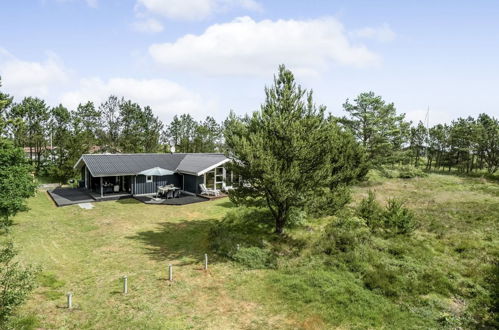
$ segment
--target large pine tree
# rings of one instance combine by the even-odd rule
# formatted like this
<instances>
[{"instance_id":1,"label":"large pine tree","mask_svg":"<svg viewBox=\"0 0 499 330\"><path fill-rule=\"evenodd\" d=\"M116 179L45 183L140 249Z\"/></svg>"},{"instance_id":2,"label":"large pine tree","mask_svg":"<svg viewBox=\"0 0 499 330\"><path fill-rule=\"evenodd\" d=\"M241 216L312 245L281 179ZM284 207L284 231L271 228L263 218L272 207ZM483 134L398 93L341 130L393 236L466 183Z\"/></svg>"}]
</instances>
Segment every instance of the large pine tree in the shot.
<instances>
[{"instance_id":1,"label":"large pine tree","mask_svg":"<svg viewBox=\"0 0 499 330\"><path fill-rule=\"evenodd\" d=\"M326 194L332 195L336 186L332 180L345 182L349 176L340 172L352 169L347 166L334 166L340 162L337 156L338 145L344 142L335 121L324 118L325 106L316 107L312 98L312 92L308 92L296 84L293 73L280 65L278 74L274 79L274 86L265 89L266 99L260 110L239 119L233 115L226 121L225 137L228 153L234 159L233 170L243 178L244 185L230 193L232 200L238 204L253 205L265 205L270 209L275 221L275 232L281 234L288 223L290 214L295 209L307 209L312 203L316 207L329 207L326 205L316 205L318 201L330 202L332 199L322 198Z\"/></svg>"}]
</instances>

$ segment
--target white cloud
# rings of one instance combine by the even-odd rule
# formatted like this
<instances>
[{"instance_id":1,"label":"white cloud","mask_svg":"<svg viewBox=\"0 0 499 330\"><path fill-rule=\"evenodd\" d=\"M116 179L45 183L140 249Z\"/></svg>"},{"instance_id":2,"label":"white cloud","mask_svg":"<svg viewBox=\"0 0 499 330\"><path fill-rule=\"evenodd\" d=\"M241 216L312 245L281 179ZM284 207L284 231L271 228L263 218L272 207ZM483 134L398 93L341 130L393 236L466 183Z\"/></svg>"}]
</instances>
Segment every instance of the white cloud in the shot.
<instances>
[{"instance_id":1,"label":"white cloud","mask_svg":"<svg viewBox=\"0 0 499 330\"><path fill-rule=\"evenodd\" d=\"M158 20L151 18L143 20L137 21L132 25L134 29L135 30L140 32L153 33L157 33L163 31L164 27L163 26Z\"/></svg>"},{"instance_id":2,"label":"white cloud","mask_svg":"<svg viewBox=\"0 0 499 330\"><path fill-rule=\"evenodd\" d=\"M241 8L254 11L261 11L261 5L257 2L253 0L137 0L136 9L138 10L145 9L148 13L157 15L172 19L187 20L202 20L216 13L226 11L232 8Z\"/></svg>"},{"instance_id":3,"label":"white cloud","mask_svg":"<svg viewBox=\"0 0 499 330\"><path fill-rule=\"evenodd\" d=\"M97 106L110 95L122 96L133 101L143 106L149 105L155 114L164 121L169 120L176 114L189 113L199 119L210 114L215 108L213 102L204 100L200 95L194 93L174 82L164 79L143 79L121 78L112 78L106 81L99 78L80 79L79 87L75 90L64 93L60 99L61 103L72 109L76 108L78 104L88 101L93 101Z\"/></svg>"},{"instance_id":4,"label":"white cloud","mask_svg":"<svg viewBox=\"0 0 499 330\"><path fill-rule=\"evenodd\" d=\"M251 75L268 74L274 72L279 64L284 63L297 72L315 74L327 68L332 63L357 67L364 67L378 64L380 60L379 56L362 45L353 45L348 38L343 25L334 18L327 18L301 21L297 20L264 20L258 22L249 17L240 17L228 23L216 24L209 27L200 35L186 35L171 43L154 44L150 46L149 51L154 60L168 68L194 71L210 75Z\"/></svg>"},{"instance_id":5,"label":"white cloud","mask_svg":"<svg viewBox=\"0 0 499 330\"><path fill-rule=\"evenodd\" d=\"M351 32L350 35L355 38L373 39L382 42L387 42L395 40L396 35L387 24L383 24L382 26L374 28L375 27L366 27L362 29L356 30Z\"/></svg>"},{"instance_id":6,"label":"white cloud","mask_svg":"<svg viewBox=\"0 0 499 330\"><path fill-rule=\"evenodd\" d=\"M49 89L67 82L69 75L59 58L53 53L47 53L47 58L42 62L20 60L5 50L0 48L0 75L2 78L2 84L6 91L13 94L17 97L32 96L45 97L49 95Z\"/></svg>"}]
</instances>

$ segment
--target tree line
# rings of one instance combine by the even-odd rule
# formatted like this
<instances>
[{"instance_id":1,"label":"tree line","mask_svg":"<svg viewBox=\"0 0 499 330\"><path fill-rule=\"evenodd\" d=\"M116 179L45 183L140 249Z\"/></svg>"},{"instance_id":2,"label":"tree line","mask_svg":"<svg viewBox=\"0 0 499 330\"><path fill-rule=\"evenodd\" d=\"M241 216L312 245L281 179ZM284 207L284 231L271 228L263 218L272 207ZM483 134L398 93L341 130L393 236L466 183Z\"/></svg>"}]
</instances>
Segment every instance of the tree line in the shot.
<instances>
[{"instance_id":1,"label":"tree line","mask_svg":"<svg viewBox=\"0 0 499 330\"><path fill-rule=\"evenodd\" d=\"M50 107L41 98L27 97L17 104L11 99L3 111L2 118L3 123L2 136L12 141L15 147L25 148L28 158L32 161L36 175L48 176L63 182L74 176L73 166L82 154L93 152L126 153L143 153L170 152L170 144L174 143L177 152L210 152L221 151L220 145L222 133L221 125L208 115L204 121L198 122L189 114L174 117L171 123L166 125L155 115L149 106L142 107L130 100L111 95L108 99L97 106L92 102L80 103L76 109L71 110L61 105Z\"/></svg>"},{"instance_id":2,"label":"tree line","mask_svg":"<svg viewBox=\"0 0 499 330\"><path fill-rule=\"evenodd\" d=\"M170 152L170 145L174 145L177 152L226 152L225 133L226 125L231 119L232 113L222 124L209 116L198 122L189 114L175 115L170 123L164 125L149 106L142 107L130 100L112 95L98 106L91 102L82 103L72 110L60 105L51 108L41 98L27 97L17 103L10 99L2 114L2 134L18 147L23 147L31 160L37 175L48 176L63 182L74 176L73 166L82 154L92 152L129 153L150 152ZM499 119L482 113L476 118L459 118L448 124L439 124L432 127L425 126L421 121L416 125L406 120L404 114L398 113L394 104L386 102L382 97L371 92L361 94L351 101L347 99L343 106L346 116L336 117L329 114L329 120L334 122L345 131L349 131L364 149L369 167L399 164L409 164L429 170L455 170L466 173L484 171L493 174L499 169Z\"/></svg>"},{"instance_id":3,"label":"tree line","mask_svg":"<svg viewBox=\"0 0 499 330\"><path fill-rule=\"evenodd\" d=\"M471 117L454 119L450 124L438 124L431 127L425 126L421 120L416 126L405 120L405 114L397 114L394 104L385 102L381 97L370 92L360 94L353 102L347 101L343 106L348 115L339 119L342 124L352 132L365 149L372 165L403 164L408 164L428 170L454 170L467 173L486 170L489 174L494 174L499 168L499 120L482 112L476 119Z\"/></svg>"}]
</instances>

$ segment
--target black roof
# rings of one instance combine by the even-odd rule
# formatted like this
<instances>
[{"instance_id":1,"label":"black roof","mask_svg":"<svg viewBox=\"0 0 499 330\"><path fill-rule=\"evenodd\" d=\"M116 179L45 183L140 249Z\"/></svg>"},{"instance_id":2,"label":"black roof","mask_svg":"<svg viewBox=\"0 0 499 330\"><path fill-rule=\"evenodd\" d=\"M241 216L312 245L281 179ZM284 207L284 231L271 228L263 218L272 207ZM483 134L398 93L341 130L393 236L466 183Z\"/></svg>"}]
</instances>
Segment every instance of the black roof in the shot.
<instances>
[{"instance_id":1,"label":"black roof","mask_svg":"<svg viewBox=\"0 0 499 330\"><path fill-rule=\"evenodd\" d=\"M128 175L135 175L140 172L155 167L159 167L180 173L195 175L200 175L225 162L229 159L222 154L208 153L175 153L172 154L140 153L135 154L84 154L74 167L79 168L85 164L93 177Z\"/></svg>"}]
</instances>

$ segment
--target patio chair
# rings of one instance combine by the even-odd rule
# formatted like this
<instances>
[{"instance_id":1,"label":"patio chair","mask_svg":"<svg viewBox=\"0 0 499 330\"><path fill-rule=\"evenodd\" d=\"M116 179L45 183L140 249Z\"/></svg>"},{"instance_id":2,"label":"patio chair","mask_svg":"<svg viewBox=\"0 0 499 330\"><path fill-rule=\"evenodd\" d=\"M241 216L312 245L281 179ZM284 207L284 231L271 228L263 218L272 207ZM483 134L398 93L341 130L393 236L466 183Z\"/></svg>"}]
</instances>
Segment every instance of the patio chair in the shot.
<instances>
[{"instance_id":1,"label":"patio chair","mask_svg":"<svg viewBox=\"0 0 499 330\"><path fill-rule=\"evenodd\" d=\"M204 185L206 184L200 184L201 192L200 194L203 195L210 195L217 196L219 195L219 191L214 189L209 189Z\"/></svg>"},{"instance_id":2,"label":"patio chair","mask_svg":"<svg viewBox=\"0 0 499 330\"><path fill-rule=\"evenodd\" d=\"M180 198L181 192L181 190L180 189L176 189L174 190L174 194L173 198Z\"/></svg>"},{"instance_id":3,"label":"patio chair","mask_svg":"<svg viewBox=\"0 0 499 330\"><path fill-rule=\"evenodd\" d=\"M168 190L166 194L166 199L173 198L174 196L174 191L172 190Z\"/></svg>"},{"instance_id":4,"label":"patio chair","mask_svg":"<svg viewBox=\"0 0 499 330\"><path fill-rule=\"evenodd\" d=\"M222 191L226 192L230 192L229 191L234 189L233 186L228 186L224 183L226 182L222 182Z\"/></svg>"}]
</instances>

